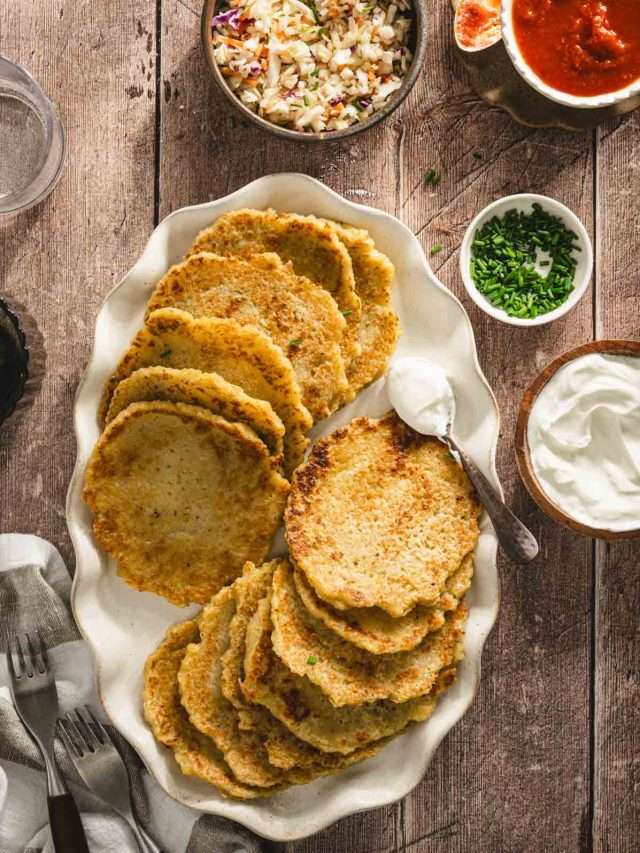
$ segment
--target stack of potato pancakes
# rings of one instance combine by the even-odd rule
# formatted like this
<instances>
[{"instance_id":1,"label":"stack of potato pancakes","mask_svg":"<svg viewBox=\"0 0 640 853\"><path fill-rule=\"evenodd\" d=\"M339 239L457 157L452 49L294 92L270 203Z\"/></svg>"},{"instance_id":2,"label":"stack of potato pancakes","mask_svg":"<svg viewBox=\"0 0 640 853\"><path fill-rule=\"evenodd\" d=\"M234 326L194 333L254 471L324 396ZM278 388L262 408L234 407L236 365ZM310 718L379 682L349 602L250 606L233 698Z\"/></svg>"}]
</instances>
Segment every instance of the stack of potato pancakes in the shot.
<instances>
[{"instance_id":1,"label":"stack of potato pancakes","mask_svg":"<svg viewBox=\"0 0 640 853\"><path fill-rule=\"evenodd\" d=\"M303 784L372 756L411 722L428 719L444 689L453 682L462 653L466 609L463 600L472 578L479 508L467 477L442 443L415 433L393 413L380 420L358 418L314 445L305 463L309 429L383 374L396 344L399 324L389 302L394 269L365 231L308 216L242 209L225 215L199 235L188 255L159 281L149 301L146 322L106 385L98 416L105 426L87 468L84 497L94 513L95 539L116 561L121 578L136 589L154 592L179 605L204 604L199 616L171 628L145 668L144 714L158 740L172 749L181 771L215 784L222 794L244 799L271 795L292 784ZM264 562L283 517L289 557Z\"/></svg>"}]
</instances>

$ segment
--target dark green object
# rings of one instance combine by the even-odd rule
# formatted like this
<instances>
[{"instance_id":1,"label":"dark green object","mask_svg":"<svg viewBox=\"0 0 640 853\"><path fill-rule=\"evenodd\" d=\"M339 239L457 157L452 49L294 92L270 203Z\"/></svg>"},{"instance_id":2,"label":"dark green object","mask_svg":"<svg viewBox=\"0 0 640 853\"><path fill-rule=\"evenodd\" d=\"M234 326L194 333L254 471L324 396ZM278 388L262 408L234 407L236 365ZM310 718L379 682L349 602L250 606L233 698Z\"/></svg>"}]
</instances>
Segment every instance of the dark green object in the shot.
<instances>
[{"instance_id":1,"label":"dark green object","mask_svg":"<svg viewBox=\"0 0 640 853\"><path fill-rule=\"evenodd\" d=\"M10 416L23 394L28 377L28 352L24 335L17 318L10 310L6 303L0 298L0 423Z\"/></svg>"},{"instance_id":2,"label":"dark green object","mask_svg":"<svg viewBox=\"0 0 640 853\"><path fill-rule=\"evenodd\" d=\"M501 218L494 216L477 231L471 247L471 276L477 289L495 306L502 309L510 316L525 319L532 319L554 310L564 303L573 291L577 262L573 252L580 251L577 235L565 226L562 219L549 213L538 203L534 203L532 212L528 214L514 209L509 211ZM549 253L550 260L539 265L549 267L548 275L541 275L535 268L537 250Z\"/></svg>"},{"instance_id":3,"label":"dark green object","mask_svg":"<svg viewBox=\"0 0 640 853\"><path fill-rule=\"evenodd\" d=\"M429 169L426 173L424 177L424 181L425 185L430 186L436 187L440 184L441 180L441 175L433 169Z\"/></svg>"}]
</instances>

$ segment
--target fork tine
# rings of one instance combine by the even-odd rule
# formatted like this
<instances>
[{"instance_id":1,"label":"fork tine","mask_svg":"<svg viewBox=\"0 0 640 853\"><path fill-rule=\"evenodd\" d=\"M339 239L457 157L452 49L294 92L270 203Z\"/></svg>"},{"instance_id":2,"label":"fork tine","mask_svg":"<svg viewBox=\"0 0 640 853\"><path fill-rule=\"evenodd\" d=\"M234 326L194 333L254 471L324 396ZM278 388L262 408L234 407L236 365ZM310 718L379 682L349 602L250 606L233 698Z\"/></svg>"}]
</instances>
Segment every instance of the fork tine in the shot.
<instances>
[{"instance_id":1,"label":"fork tine","mask_svg":"<svg viewBox=\"0 0 640 853\"><path fill-rule=\"evenodd\" d=\"M25 655L20 637L16 635L16 641L18 661L18 677L21 677L25 675L29 677L33 676L33 672L27 672L26 667Z\"/></svg>"},{"instance_id":2,"label":"fork tine","mask_svg":"<svg viewBox=\"0 0 640 853\"><path fill-rule=\"evenodd\" d=\"M110 735L101 722L97 720L90 707L85 705L84 709L90 718L95 730L96 735L103 745L111 740Z\"/></svg>"},{"instance_id":3,"label":"fork tine","mask_svg":"<svg viewBox=\"0 0 640 853\"><path fill-rule=\"evenodd\" d=\"M42 674L47 672L45 662L42 656L42 639L38 631L35 632L38 639L38 647L36 650L31 634L27 633L26 638L29 657L29 661L33 671Z\"/></svg>"},{"instance_id":4,"label":"fork tine","mask_svg":"<svg viewBox=\"0 0 640 853\"><path fill-rule=\"evenodd\" d=\"M36 635L38 639L38 653L43 665L43 672L47 671L49 667L48 650L46 645L43 640L42 635L39 629L36 630Z\"/></svg>"},{"instance_id":5,"label":"fork tine","mask_svg":"<svg viewBox=\"0 0 640 853\"><path fill-rule=\"evenodd\" d=\"M69 755L72 759L77 758L83 758L83 753L71 735L67 730L66 726L67 724L65 720L58 718L58 732L62 740Z\"/></svg>"},{"instance_id":6,"label":"fork tine","mask_svg":"<svg viewBox=\"0 0 640 853\"><path fill-rule=\"evenodd\" d=\"M14 650L13 643L10 637L7 634L6 641L6 646L7 650L6 654L7 658L7 665L9 672L10 677L13 682L17 678L16 671L14 667L14 662L13 658L14 654Z\"/></svg>"},{"instance_id":7,"label":"fork tine","mask_svg":"<svg viewBox=\"0 0 640 853\"><path fill-rule=\"evenodd\" d=\"M101 743L96 736L94 732L83 716L79 708L75 709L76 724L77 728L82 732L83 738L88 748L91 752L95 752L101 745Z\"/></svg>"},{"instance_id":8,"label":"fork tine","mask_svg":"<svg viewBox=\"0 0 640 853\"><path fill-rule=\"evenodd\" d=\"M94 749L98 749L105 742L98 735L94 728L92 728L91 721L86 718L81 708L75 708L76 717L82 722L84 728L87 732L91 740L91 743Z\"/></svg>"},{"instance_id":9,"label":"fork tine","mask_svg":"<svg viewBox=\"0 0 640 853\"><path fill-rule=\"evenodd\" d=\"M83 731L79 727L77 723L73 718L70 713L67 713L65 723L68 731L73 735L76 744L82 756L86 751L93 751L88 744Z\"/></svg>"}]
</instances>

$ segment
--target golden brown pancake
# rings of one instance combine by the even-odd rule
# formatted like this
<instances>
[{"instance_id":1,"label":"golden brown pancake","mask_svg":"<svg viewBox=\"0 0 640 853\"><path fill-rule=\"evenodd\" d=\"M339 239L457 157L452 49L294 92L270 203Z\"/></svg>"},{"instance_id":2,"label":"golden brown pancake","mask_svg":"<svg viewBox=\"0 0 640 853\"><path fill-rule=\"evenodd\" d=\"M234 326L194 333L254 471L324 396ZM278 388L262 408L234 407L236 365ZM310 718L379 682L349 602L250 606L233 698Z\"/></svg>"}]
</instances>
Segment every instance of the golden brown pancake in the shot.
<instances>
[{"instance_id":1,"label":"golden brown pancake","mask_svg":"<svg viewBox=\"0 0 640 853\"><path fill-rule=\"evenodd\" d=\"M274 569L283 563L280 559L256 567L248 564L243 575L234 585L236 608L229 629L229 645L222 658L222 693L238 712L238 724L240 729L261 737L271 765L288 771L286 778L293 783L300 783L343 769L378 753L387 741L378 741L346 755L322 752L300 740L292 733L263 706L248 704L239 686L244 674L245 638L247 627L260 601L271 587Z\"/></svg>"},{"instance_id":2,"label":"golden brown pancake","mask_svg":"<svg viewBox=\"0 0 640 853\"><path fill-rule=\"evenodd\" d=\"M239 575L246 560L262 561L279 526L289 486L278 470L265 444L246 425L230 422L199 407L158 401L132 404L111 421L97 443L87 466L83 498L94 513L94 534L101 547L116 560L119 574L133 588L158 593L175 604L202 603Z\"/></svg>"},{"instance_id":3,"label":"golden brown pancake","mask_svg":"<svg viewBox=\"0 0 640 853\"><path fill-rule=\"evenodd\" d=\"M292 214L279 214L272 210L255 210L245 209L227 213L198 235L189 254L207 251L221 255L246 257L267 252L274 252L285 262L290 261L296 273L309 279L327 290L334 298L347 323L345 360L347 364L359 354L358 331L361 314L360 300L356 293L353 270L349 254L331 227L317 217Z\"/></svg>"},{"instance_id":4,"label":"golden brown pancake","mask_svg":"<svg viewBox=\"0 0 640 853\"><path fill-rule=\"evenodd\" d=\"M346 322L330 293L308 279L294 273L290 264L284 264L276 253L264 254L245 259L201 252L172 267L158 284L149 302L148 311L169 307L185 310L195 317L212 317L232 319L243 325L253 325L265 332L283 351L291 361L301 390L303 403L316 421L328 416L340 405L348 389L342 350Z\"/></svg>"},{"instance_id":5,"label":"golden brown pancake","mask_svg":"<svg viewBox=\"0 0 640 853\"><path fill-rule=\"evenodd\" d=\"M189 368L220 375L228 382L239 386L249 396L269 402L285 426L285 470L288 474L302 461L308 442L306 435L312 424L312 419L302 403L299 387L290 363L279 348L255 327L242 326L233 320L210 318L194 319L189 313L167 307L150 315L144 328L139 332L106 385L100 407L100 418L103 422L117 384L141 368L156 365L178 369Z\"/></svg>"},{"instance_id":6,"label":"golden brown pancake","mask_svg":"<svg viewBox=\"0 0 640 853\"><path fill-rule=\"evenodd\" d=\"M192 620L172 627L158 648L146 661L144 677L144 715L158 741L172 749L178 765L185 775L195 776L216 786L223 795L239 799L249 799L266 795L269 791L262 789L254 789L237 782L214 743L202 735L191 725L179 699L177 676L187 645L198 638L197 620Z\"/></svg>"},{"instance_id":7,"label":"golden brown pancake","mask_svg":"<svg viewBox=\"0 0 640 853\"><path fill-rule=\"evenodd\" d=\"M224 759L236 778L242 783L263 788L273 788L277 785L306 783L375 754L383 745L379 744L353 754L346 761L342 756L331 762L306 762L300 767L294 765L284 769L270 764L263 731L255 727L239 727L239 711L221 692L222 659L228 647L230 638L229 628L236 609L238 588L247 578L240 578L231 586L218 593L204 610L199 620L200 638L188 646L178 674L181 702L188 714L191 723L203 734L210 737L223 754ZM273 726L266 732L272 739L276 736L275 729L282 725L273 718Z\"/></svg>"},{"instance_id":8,"label":"golden brown pancake","mask_svg":"<svg viewBox=\"0 0 640 853\"><path fill-rule=\"evenodd\" d=\"M388 258L376 249L372 239L366 231L330 221L329 223L349 253L352 263L356 292L361 301L361 318L358 330L358 337L361 353L350 361L346 369L352 398L365 386L382 376L395 349L399 332L398 319L391 305L391 289L395 273L394 266Z\"/></svg>"},{"instance_id":9,"label":"golden brown pancake","mask_svg":"<svg viewBox=\"0 0 640 853\"><path fill-rule=\"evenodd\" d=\"M445 613L455 609L470 586L473 574L473 555L468 555L457 570L447 579L444 590L435 605L429 607L417 606L403 617L394 618L378 607L364 608L353 608L342 611L333 608L317 596L301 571L294 571L294 581L297 593L308 612L343 639L373 654L389 654L413 649L431 632L439 629L445 624Z\"/></svg>"},{"instance_id":10,"label":"golden brown pancake","mask_svg":"<svg viewBox=\"0 0 640 853\"><path fill-rule=\"evenodd\" d=\"M241 422L252 428L268 447L273 456L280 457L283 449L284 426L269 403L249 396L239 386L231 384L215 373L206 373L199 370L185 368L181 369L159 366L151 366L138 369L117 385L110 404L106 419L107 424L132 403L160 400L171 402L178 402L199 406L230 421Z\"/></svg>"},{"instance_id":11,"label":"golden brown pancake","mask_svg":"<svg viewBox=\"0 0 640 853\"><path fill-rule=\"evenodd\" d=\"M478 538L478 519L480 508L468 477L439 440L415 433L393 413L380 420L360 418L316 443L307 462L296 472L285 514L286 533L291 559L321 599L338 609L379 607L394 617L406 616L416 605L435 605L449 577L472 550Z\"/></svg>"},{"instance_id":12,"label":"golden brown pancake","mask_svg":"<svg viewBox=\"0 0 640 853\"><path fill-rule=\"evenodd\" d=\"M461 604L447 619L441 629L430 634L412 651L383 655L372 655L343 639L310 615L297 594L290 565L279 566L274 575L271 600L272 640L274 651L289 670L317 685L335 707L361 705L387 699L399 703L424 695L432 690L440 672L461 659L461 646L467 609Z\"/></svg>"},{"instance_id":13,"label":"golden brown pancake","mask_svg":"<svg viewBox=\"0 0 640 853\"><path fill-rule=\"evenodd\" d=\"M291 672L274 652L271 642L272 624L270 614L270 595L261 601L248 626L244 666L244 679L241 686L248 701L263 705L295 735L320 750L348 754L373 742L401 732L410 722L427 719L434 710L439 690L451 681L455 668L443 671L436 687L429 695L398 704L386 700L363 705L335 708L321 690L307 679Z\"/></svg>"},{"instance_id":14,"label":"golden brown pancake","mask_svg":"<svg viewBox=\"0 0 640 853\"><path fill-rule=\"evenodd\" d=\"M220 591L203 610L199 620L200 639L187 647L178 675L181 702L196 729L213 740L236 777L242 783L259 787L272 787L283 780L285 774L270 765L262 740L255 732L241 730L238 725L238 714L236 709L221 692L221 676L222 658L229 645L229 628L236 609L235 584Z\"/></svg>"}]
</instances>

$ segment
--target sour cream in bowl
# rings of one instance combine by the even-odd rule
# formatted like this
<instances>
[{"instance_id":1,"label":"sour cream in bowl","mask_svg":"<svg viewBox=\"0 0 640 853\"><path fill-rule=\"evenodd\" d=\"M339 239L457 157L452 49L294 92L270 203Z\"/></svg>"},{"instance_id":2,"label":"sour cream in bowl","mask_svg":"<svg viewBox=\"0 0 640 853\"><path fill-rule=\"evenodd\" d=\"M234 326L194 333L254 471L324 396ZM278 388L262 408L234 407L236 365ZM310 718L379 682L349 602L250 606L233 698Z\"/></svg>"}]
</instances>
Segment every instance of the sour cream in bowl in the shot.
<instances>
[{"instance_id":1,"label":"sour cream in bowl","mask_svg":"<svg viewBox=\"0 0 640 853\"><path fill-rule=\"evenodd\" d=\"M640 343L632 341L601 341L584 345L558 358L546 368L525 394L518 419L516 442L518 467L527 488L540 507L550 516L580 533L602 539L640 538Z\"/></svg>"},{"instance_id":2,"label":"sour cream in bowl","mask_svg":"<svg viewBox=\"0 0 640 853\"><path fill-rule=\"evenodd\" d=\"M391 404L402 420L418 433L440 437L447 435L455 415L455 398L445 372L441 366L422 357L406 357L392 363L387 379L387 389Z\"/></svg>"}]
</instances>

